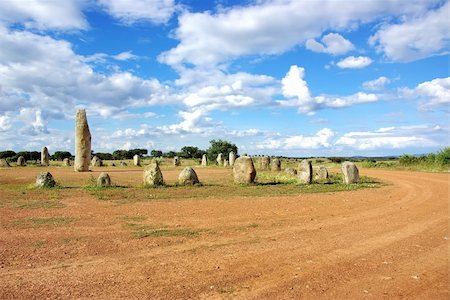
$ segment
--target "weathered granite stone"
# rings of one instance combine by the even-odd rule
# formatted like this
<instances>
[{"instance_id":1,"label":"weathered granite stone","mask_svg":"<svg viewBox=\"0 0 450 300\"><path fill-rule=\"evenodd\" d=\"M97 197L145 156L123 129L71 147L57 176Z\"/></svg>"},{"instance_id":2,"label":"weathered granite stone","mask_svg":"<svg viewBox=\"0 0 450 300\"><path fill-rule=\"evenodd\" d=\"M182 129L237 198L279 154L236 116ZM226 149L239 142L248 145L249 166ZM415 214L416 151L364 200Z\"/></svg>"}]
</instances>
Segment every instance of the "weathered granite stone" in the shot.
<instances>
[{"instance_id":1,"label":"weathered granite stone","mask_svg":"<svg viewBox=\"0 0 450 300\"><path fill-rule=\"evenodd\" d=\"M174 166L179 166L181 165L181 161L179 157L177 156L176 155L173 159L173 162Z\"/></svg>"},{"instance_id":2,"label":"weathered granite stone","mask_svg":"<svg viewBox=\"0 0 450 300\"><path fill-rule=\"evenodd\" d=\"M242 156L236 159L233 168L234 183L245 184L249 184L254 182L256 175L256 170L255 170L253 162L251 158L247 156Z\"/></svg>"},{"instance_id":3,"label":"weathered granite stone","mask_svg":"<svg viewBox=\"0 0 450 300\"><path fill-rule=\"evenodd\" d=\"M17 166L25 166L26 162L24 157L23 156L19 156L17 160Z\"/></svg>"},{"instance_id":4,"label":"weathered granite stone","mask_svg":"<svg viewBox=\"0 0 450 300\"><path fill-rule=\"evenodd\" d=\"M95 167L99 167L103 166L103 162L102 161L99 157L95 156L92 158L91 165Z\"/></svg>"},{"instance_id":5,"label":"weathered granite stone","mask_svg":"<svg viewBox=\"0 0 450 300\"><path fill-rule=\"evenodd\" d=\"M185 167L179 175L178 180L178 184L185 185L192 185L200 183L197 175L193 168L189 167Z\"/></svg>"},{"instance_id":6,"label":"weathered granite stone","mask_svg":"<svg viewBox=\"0 0 450 300\"><path fill-rule=\"evenodd\" d=\"M207 155L205 154L203 154L202 159L201 165L203 166L207 166Z\"/></svg>"},{"instance_id":7,"label":"weathered granite stone","mask_svg":"<svg viewBox=\"0 0 450 300\"><path fill-rule=\"evenodd\" d=\"M40 173L36 178L36 182L35 186L39 188L51 188L55 186L56 184L56 183L51 173L47 172L42 172L44 173Z\"/></svg>"},{"instance_id":8,"label":"weathered granite stone","mask_svg":"<svg viewBox=\"0 0 450 300\"><path fill-rule=\"evenodd\" d=\"M105 172L102 172L99 176L97 180L97 187L110 187L111 185L111 180L109 174Z\"/></svg>"},{"instance_id":9,"label":"weathered granite stone","mask_svg":"<svg viewBox=\"0 0 450 300\"><path fill-rule=\"evenodd\" d=\"M313 174L312 170L312 166L311 161L304 159L306 160L302 160L298 168L298 174L299 182L305 184L311 184L312 182L312 174Z\"/></svg>"},{"instance_id":10,"label":"weathered granite stone","mask_svg":"<svg viewBox=\"0 0 450 300\"><path fill-rule=\"evenodd\" d=\"M6 159L0 159L0 167L10 167L10 165Z\"/></svg>"},{"instance_id":11,"label":"weathered granite stone","mask_svg":"<svg viewBox=\"0 0 450 300\"><path fill-rule=\"evenodd\" d=\"M234 163L236 159L236 155L232 150L229 154L229 164L232 168L234 165Z\"/></svg>"},{"instance_id":12,"label":"weathered granite stone","mask_svg":"<svg viewBox=\"0 0 450 300\"><path fill-rule=\"evenodd\" d=\"M75 153L74 170L78 172L85 172L89 171L89 167L91 159L91 136L86 115L86 111L83 109L79 109L76 114L75 142Z\"/></svg>"},{"instance_id":13,"label":"weathered granite stone","mask_svg":"<svg viewBox=\"0 0 450 300\"><path fill-rule=\"evenodd\" d=\"M266 156L264 156L260 158L260 166L261 170L268 170L270 165L270 157Z\"/></svg>"},{"instance_id":14,"label":"weathered granite stone","mask_svg":"<svg viewBox=\"0 0 450 300\"><path fill-rule=\"evenodd\" d=\"M49 153L47 147L44 146L41 151L41 160L40 164L43 166L48 166L49 164Z\"/></svg>"},{"instance_id":15,"label":"weathered granite stone","mask_svg":"<svg viewBox=\"0 0 450 300\"><path fill-rule=\"evenodd\" d=\"M291 176L296 176L297 174L297 170L293 168L289 167L287 168L286 168L284 172L288 175Z\"/></svg>"},{"instance_id":16,"label":"weathered granite stone","mask_svg":"<svg viewBox=\"0 0 450 300\"><path fill-rule=\"evenodd\" d=\"M141 159L139 155L137 154L135 154L133 158L133 162L135 166L141 166Z\"/></svg>"},{"instance_id":17,"label":"weathered granite stone","mask_svg":"<svg viewBox=\"0 0 450 300\"><path fill-rule=\"evenodd\" d=\"M347 184L358 183L359 181L359 171L356 165L352 162L347 161L342 163L341 168L343 175L344 183Z\"/></svg>"},{"instance_id":18,"label":"weathered granite stone","mask_svg":"<svg viewBox=\"0 0 450 300\"><path fill-rule=\"evenodd\" d=\"M315 170L315 174L314 179L318 181L326 181L328 178L328 171L326 167L322 165L321 165Z\"/></svg>"},{"instance_id":19,"label":"weathered granite stone","mask_svg":"<svg viewBox=\"0 0 450 300\"><path fill-rule=\"evenodd\" d=\"M275 172L280 172L281 170L281 160L278 158L273 158L271 162L271 170Z\"/></svg>"},{"instance_id":20,"label":"weathered granite stone","mask_svg":"<svg viewBox=\"0 0 450 300\"><path fill-rule=\"evenodd\" d=\"M64 158L63 161L63 166L70 166L71 165L70 162L69 158Z\"/></svg>"},{"instance_id":21,"label":"weathered granite stone","mask_svg":"<svg viewBox=\"0 0 450 300\"><path fill-rule=\"evenodd\" d=\"M219 166L222 166L223 164L223 154L221 153L219 153L217 157L216 161Z\"/></svg>"},{"instance_id":22,"label":"weathered granite stone","mask_svg":"<svg viewBox=\"0 0 450 300\"><path fill-rule=\"evenodd\" d=\"M143 179L145 187L146 186L157 186L162 185L164 184L163 175L159 167L158 163L154 162L152 162L144 168Z\"/></svg>"}]
</instances>

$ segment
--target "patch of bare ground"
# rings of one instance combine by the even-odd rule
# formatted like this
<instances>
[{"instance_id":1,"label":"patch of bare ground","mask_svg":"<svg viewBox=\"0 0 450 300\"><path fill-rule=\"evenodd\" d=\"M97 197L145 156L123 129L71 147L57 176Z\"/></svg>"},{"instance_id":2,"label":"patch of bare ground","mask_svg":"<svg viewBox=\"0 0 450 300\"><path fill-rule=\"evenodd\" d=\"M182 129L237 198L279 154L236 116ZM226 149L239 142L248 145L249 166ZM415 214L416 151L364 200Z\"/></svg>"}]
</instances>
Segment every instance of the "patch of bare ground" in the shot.
<instances>
[{"instance_id":1,"label":"patch of bare ground","mask_svg":"<svg viewBox=\"0 0 450 300\"><path fill-rule=\"evenodd\" d=\"M450 174L436 174L362 169L361 173L389 183L378 188L326 193L307 193L291 191L281 195L206 195L187 197L182 187L165 188L172 196L169 201L158 199L150 201L138 199L156 193L156 189L120 188L111 189L123 196L128 191L128 200L119 202L99 199L98 195L83 187L91 175L95 178L104 167L89 173L74 173L70 168L53 168L49 170L64 188L38 191L27 187L40 170L36 168L11 168L0 172L0 298L184 298L284 298L325 299L391 298L449 299L449 196ZM143 169L129 168L122 170L108 170L113 181L122 186L140 186ZM229 170L214 168L196 168L199 178L207 184L198 190L220 184L223 179L229 180ZM167 183L173 183L181 169L170 168L163 170Z\"/></svg>"}]
</instances>

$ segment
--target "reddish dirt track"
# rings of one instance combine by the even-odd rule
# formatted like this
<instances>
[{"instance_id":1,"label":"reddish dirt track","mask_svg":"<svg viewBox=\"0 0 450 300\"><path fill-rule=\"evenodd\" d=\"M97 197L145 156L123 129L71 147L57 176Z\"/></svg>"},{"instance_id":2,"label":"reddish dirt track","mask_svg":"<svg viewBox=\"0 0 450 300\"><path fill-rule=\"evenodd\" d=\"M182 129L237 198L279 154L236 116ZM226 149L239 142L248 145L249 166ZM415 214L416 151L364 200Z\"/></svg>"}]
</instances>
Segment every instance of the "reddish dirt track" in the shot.
<instances>
[{"instance_id":1,"label":"reddish dirt track","mask_svg":"<svg viewBox=\"0 0 450 300\"><path fill-rule=\"evenodd\" d=\"M373 170L362 170L361 174L379 178L389 184L380 188L321 194L304 194L276 197L218 197L177 199L176 195L169 201L140 202L118 205L100 200L81 189L63 189L65 208L20 209L0 206L0 298L92 298L207 298L284 299L288 298L319 299L401 298L408 299L449 299L449 201L450 174L442 174ZM123 220L124 216L140 215L144 217L143 224L163 224L172 228L193 228L201 232L196 236L181 236L136 238ZM14 225L16 220L52 216L72 217L74 221L64 226L43 226L24 228ZM0 184L25 184L33 182L34 174L24 169L0 170ZM135 171L110 173L116 179L126 183L139 182L142 173ZM71 177L74 185L90 176L53 168L52 173L58 178ZM198 171L200 179L207 177L214 181L226 175L225 170L206 169ZM176 172L167 172L169 180L174 180ZM0 189L0 196L6 197L6 192Z\"/></svg>"}]
</instances>

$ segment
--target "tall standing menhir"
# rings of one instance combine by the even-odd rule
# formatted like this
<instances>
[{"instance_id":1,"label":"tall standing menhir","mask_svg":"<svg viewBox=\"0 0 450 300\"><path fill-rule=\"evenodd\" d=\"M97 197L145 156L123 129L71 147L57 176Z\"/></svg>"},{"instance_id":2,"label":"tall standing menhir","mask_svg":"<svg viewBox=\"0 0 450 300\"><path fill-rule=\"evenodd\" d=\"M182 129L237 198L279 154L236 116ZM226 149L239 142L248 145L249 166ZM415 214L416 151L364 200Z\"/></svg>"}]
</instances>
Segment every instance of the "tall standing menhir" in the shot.
<instances>
[{"instance_id":1,"label":"tall standing menhir","mask_svg":"<svg viewBox=\"0 0 450 300\"><path fill-rule=\"evenodd\" d=\"M75 155L74 170L78 172L88 172L91 158L91 136L85 110L83 109L79 109L76 114L75 142Z\"/></svg>"}]
</instances>

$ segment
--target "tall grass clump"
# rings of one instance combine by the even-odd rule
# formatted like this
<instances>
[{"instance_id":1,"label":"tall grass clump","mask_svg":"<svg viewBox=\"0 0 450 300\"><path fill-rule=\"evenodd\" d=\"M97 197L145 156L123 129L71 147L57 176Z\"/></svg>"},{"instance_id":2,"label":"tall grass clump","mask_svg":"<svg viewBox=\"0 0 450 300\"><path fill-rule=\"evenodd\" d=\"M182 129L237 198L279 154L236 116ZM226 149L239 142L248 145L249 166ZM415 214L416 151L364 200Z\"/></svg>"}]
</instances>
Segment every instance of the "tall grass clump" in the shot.
<instances>
[{"instance_id":1,"label":"tall grass clump","mask_svg":"<svg viewBox=\"0 0 450 300\"><path fill-rule=\"evenodd\" d=\"M404 155L400 156L399 161L400 166L418 169L433 170L448 170L450 166L450 147L447 147L435 153L431 153L426 155L420 156Z\"/></svg>"}]
</instances>

